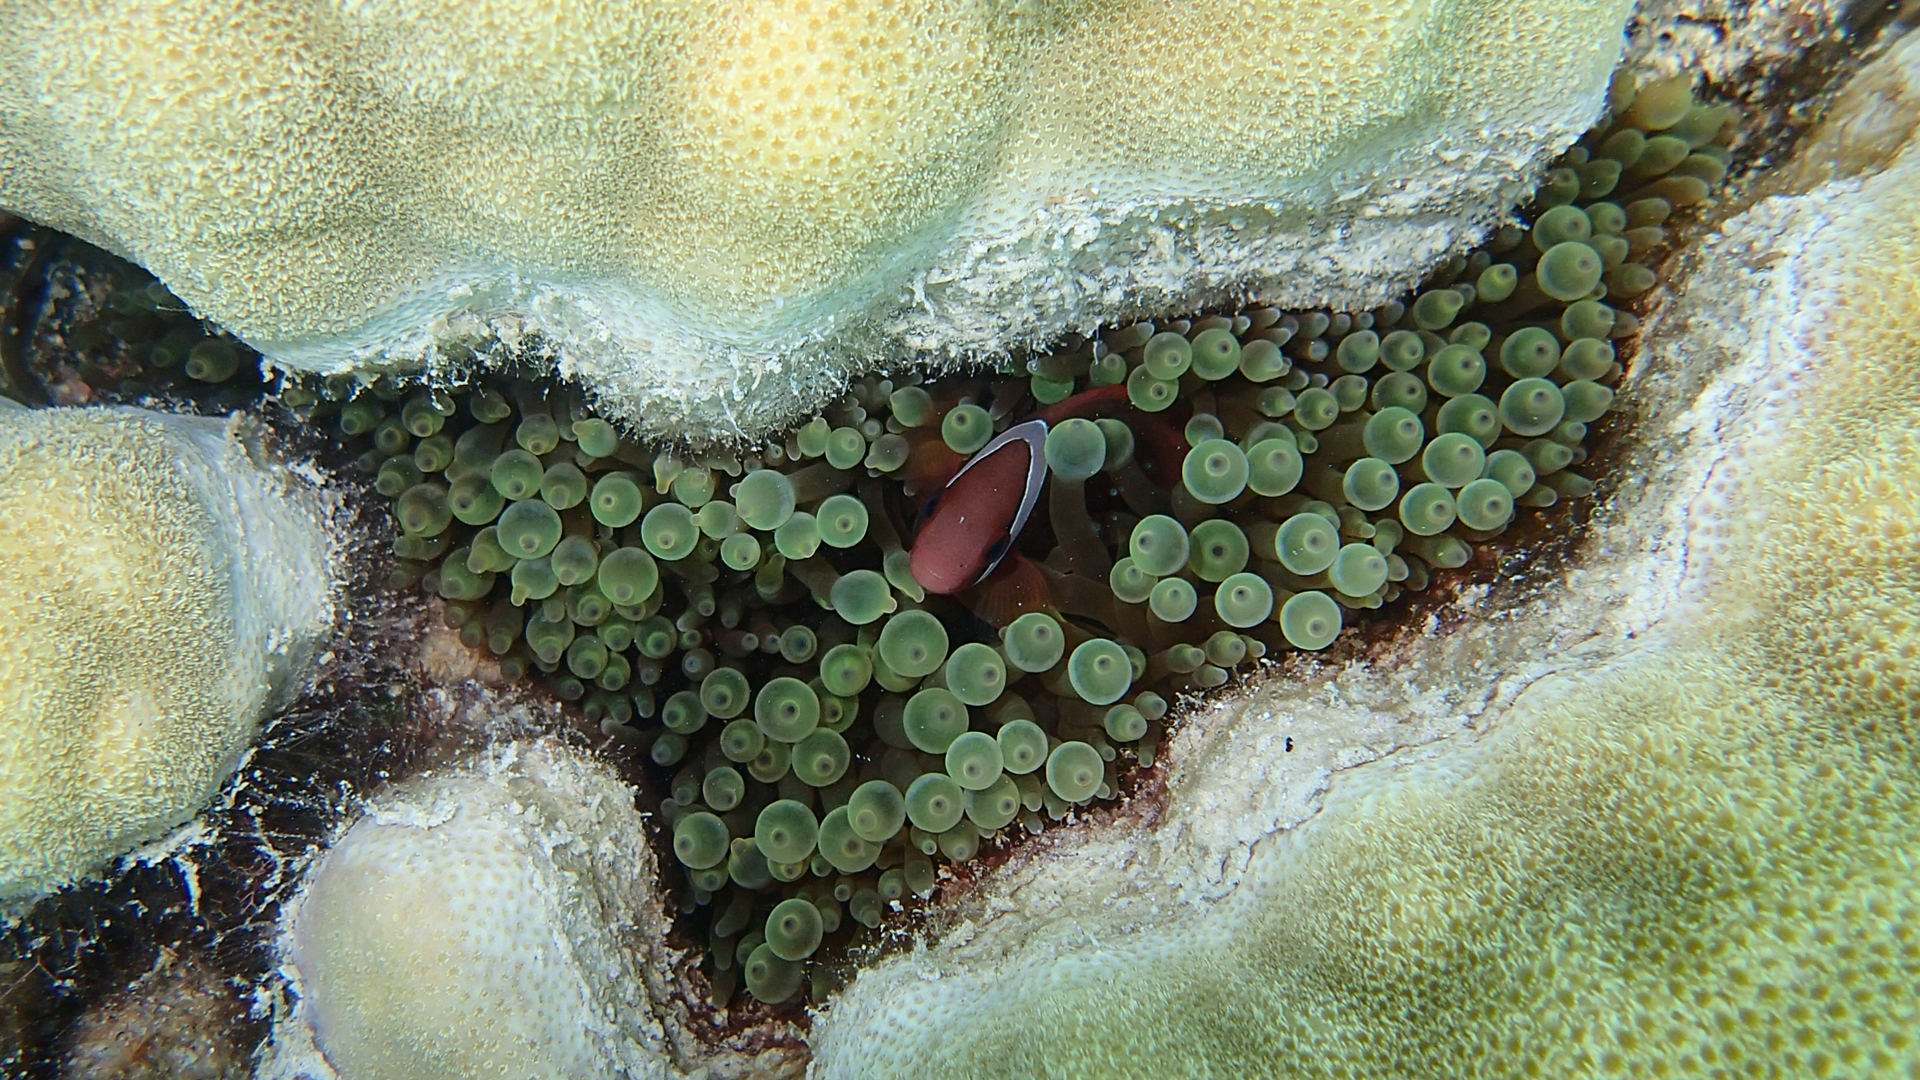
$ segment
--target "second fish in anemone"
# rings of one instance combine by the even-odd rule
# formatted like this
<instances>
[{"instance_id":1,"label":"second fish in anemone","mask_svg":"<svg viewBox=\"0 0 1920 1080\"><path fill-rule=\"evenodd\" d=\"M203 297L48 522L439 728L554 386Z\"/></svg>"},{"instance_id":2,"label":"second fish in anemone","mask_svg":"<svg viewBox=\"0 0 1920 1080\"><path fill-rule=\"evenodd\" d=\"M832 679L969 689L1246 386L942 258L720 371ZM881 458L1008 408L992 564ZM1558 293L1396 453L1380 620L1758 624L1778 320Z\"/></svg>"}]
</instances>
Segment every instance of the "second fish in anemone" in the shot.
<instances>
[{"instance_id":1,"label":"second fish in anemone","mask_svg":"<svg viewBox=\"0 0 1920 1080\"><path fill-rule=\"evenodd\" d=\"M496 376L447 394L381 381L340 403L295 386L284 399L334 420L395 510L399 577L443 599L446 622L511 678L536 673L655 771L672 858L661 860L720 1003L740 986L765 1003L830 992L847 950L869 947L895 905L935 891L938 869L1116 793L1128 768L1152 763L1177 694L1221 685L1248 659L1330 646L1344 627L1468 561L1518 518L1595 490L1578 470L1622 370L1614 349L1639 329L1624 305L1648 290L1672 213L1703 200L1729 161L1731 111L1694 102L1685 80L1617 85L1609 121L1562 157L1519 223L1443 266L1417 295L1364 312L1249 310L1120 327L1030 360L1025 371L931 382L870 376L788 437L743 450L693 454L636 446L568 388Z\"/></svg>"}]
</instances>

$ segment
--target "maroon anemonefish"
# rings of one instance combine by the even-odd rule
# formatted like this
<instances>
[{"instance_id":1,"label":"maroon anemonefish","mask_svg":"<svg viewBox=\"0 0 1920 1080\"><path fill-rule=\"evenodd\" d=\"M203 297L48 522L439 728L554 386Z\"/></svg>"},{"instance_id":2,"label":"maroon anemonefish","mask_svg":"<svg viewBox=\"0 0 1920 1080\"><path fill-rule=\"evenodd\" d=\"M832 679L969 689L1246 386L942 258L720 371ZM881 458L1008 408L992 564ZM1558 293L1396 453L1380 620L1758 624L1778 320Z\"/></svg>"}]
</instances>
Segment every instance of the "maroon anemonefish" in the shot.
<instances>
[{"instance_id":1,"label":"maroon anemonefish","mask_svg":"<svg viewBox=\"0 0 1920 1080\"><path fill-rule=\"evenodd\" d=\"M1037 418L1014 425L988 442L957 472L927 508L910 555L910 570L917 582L930 593L956 594L986 578L1007 554L1032 513L1048 475L1044 450L1048 420Z\"/></svg>"}]
</instances>

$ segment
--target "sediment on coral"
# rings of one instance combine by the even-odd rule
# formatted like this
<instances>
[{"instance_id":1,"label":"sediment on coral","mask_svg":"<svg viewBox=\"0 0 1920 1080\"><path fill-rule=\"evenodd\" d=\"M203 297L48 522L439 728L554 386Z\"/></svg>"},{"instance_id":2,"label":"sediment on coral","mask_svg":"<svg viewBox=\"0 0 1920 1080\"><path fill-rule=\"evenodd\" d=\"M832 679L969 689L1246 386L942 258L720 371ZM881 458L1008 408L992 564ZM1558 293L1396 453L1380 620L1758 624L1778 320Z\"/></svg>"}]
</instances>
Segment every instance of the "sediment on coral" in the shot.
<instances>
[{"instance_id":1,"label":"sediment on coral","mask_svg":"<svg viewBox=\"0 0 1920 1080\"><path fill-rule=\"evenodd\" d=\"M1250 310L1125 326L1029 359L1024 370L953 379L872 376L787 436L743 451L696 452L637 445L569 387L497 376L454 390L336 381L289 386L282 401L327 422L361 451L359 466L392 502L405 577L445 601L446 622L511 678L537 677L645 756L667 781L660 817L677 863L680 907L705 941L715 1003L739 989L770 1003L834 986L833 957L872 935L888 911L935 890L938 868L1117 794L1129 768L1151 765L1177 695L1221 686L1248 663L1284 650L1323 650L1347 627L1468 562L1520 517L1595 491L1581 464L1623 369L1615 350L1639 325L1623 306L1651 289L1671 214L1702 201L1728 168L1732 110L1696 102L1682 77L1640 86L1616 79L1607 122L1556 161L1525 218L1440 268L1417 294L1368 312Z\"/></svg>"}]
</instances>

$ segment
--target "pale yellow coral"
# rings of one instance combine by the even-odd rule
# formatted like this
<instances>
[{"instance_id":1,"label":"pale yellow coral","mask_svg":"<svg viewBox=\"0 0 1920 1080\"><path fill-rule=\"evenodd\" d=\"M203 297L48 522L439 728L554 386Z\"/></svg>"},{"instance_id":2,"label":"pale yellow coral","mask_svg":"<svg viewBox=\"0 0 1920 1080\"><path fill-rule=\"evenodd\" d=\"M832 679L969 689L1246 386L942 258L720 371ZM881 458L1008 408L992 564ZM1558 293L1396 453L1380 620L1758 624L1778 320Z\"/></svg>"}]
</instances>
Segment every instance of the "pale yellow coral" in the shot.
<instances>
[{"instance_id":1,"label":"pale yellow coral","mask_svg":"<svg viewBox=\"0 0 1920 1080\"><path fill-rule=\"evenodd\" d=\"M1371 0L1361 3L1002 0L955 6L880 0L708 0L702 3L367 0L350 4L3 0L0 20L0 205L139 260L196 308L287 365L318 370L419 361L450 339L543 341L556 365L599 389L611 408L655 430L697 424L701 434L764 427L819 401L846 375L876 363L1001 357L1010 346L1092 327L1122 314L1189 308L1230 295L1299 304L1382 298L1516 198L1530 168L1592 120L1620 41L1628 0Z\"/></svg>"},{"instance_id":2,"label":"pale yellow coral","mask_svg":"<svg viewBox=\"0 0 1920 1080\"><path fill-rule=\"evenodd\" d=\"M0 398L0 905L31 899L187 819L205 805L249 744L274 693L283 689L331 625L330 545L322 506L306 486L252 455L237 427L218 420L159 415L132 409L22 409Z\"/></svg>"},{"instance_id":3,"label":"pale yellow coral","mask_svg":"<svg viewBox=\"0 0 1920 1080\"><path fill-rule=\"evenodd\" d=\"M1461 701L1389 701L1399 685L1429 677L1417 655L1310 687L1271 687L1217 738L1194 733L1161 824L1171 843L1096 843L1062 869L1017 872L938 947L866 971L816 1029L818 1077L1221 1076L1914 1075L1920 1064L1920 374L1920 147L1885 113L1840 118L1810 145L1839 158L1839 178L1762 203L1727 225L1641 361L1634 391L1651 440L1630 463L1656 472L1649 494L1623 494L1588 568L1513 619L1492 619L1445 678L1485 696L1473 731L1345 773L1307 824L1237 849L1217 835L1306 779L1278 751L1281 731L1320 740L1305 704L1384 714L1363 732L1373 743L1407 742L1394 724L1454 711ZM1853 109L1896 106L1907 82L1883 70L1863 81ZM1920 37L1881 63L1920 72ZM1222 851L1211 868L1191 852Z\"/></svg>"},{"instance_id":4,"label":"pale yellow coral","mask_svg":"<svg viewBox=\"0 0 1920 1080\"><path fill-rule=\"evenodd\" d=\"M662 949L666 918L650 895L654 864L631 790L607 769L548 740L510 743L440 775L420 778L385 792L335 841L284 918L284 949L299 1008L282 1022L261 1073L265 1077L343 1077L347 1080L423 1080L495 1077L663 1077L669 1074L666 1040L647 989L668 961Z\"/></svg>"}]
</instances>

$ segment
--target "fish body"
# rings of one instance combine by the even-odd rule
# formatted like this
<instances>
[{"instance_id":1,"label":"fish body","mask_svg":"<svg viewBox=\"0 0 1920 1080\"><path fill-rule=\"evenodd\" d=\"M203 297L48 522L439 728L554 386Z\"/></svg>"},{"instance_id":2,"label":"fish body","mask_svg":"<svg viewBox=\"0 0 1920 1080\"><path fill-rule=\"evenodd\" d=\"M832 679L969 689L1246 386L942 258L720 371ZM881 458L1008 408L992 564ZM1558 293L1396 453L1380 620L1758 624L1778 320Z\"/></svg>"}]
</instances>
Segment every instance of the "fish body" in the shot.
<instances>
[{"instance_id":1,"label":"fish body","mask_svg":"<svg viewBox=\"0 0 1920 1080\"><path fill-rule=\"evenodd\" d=\"M928 507L908 562L913 576L929 593L956 594L986 578L1005 557L1036 506L1047 475L1044 447L1049 424L1046 419L1036 418L1011 426L982 447L954 476Z\"/></svg>"}]
</instances>

